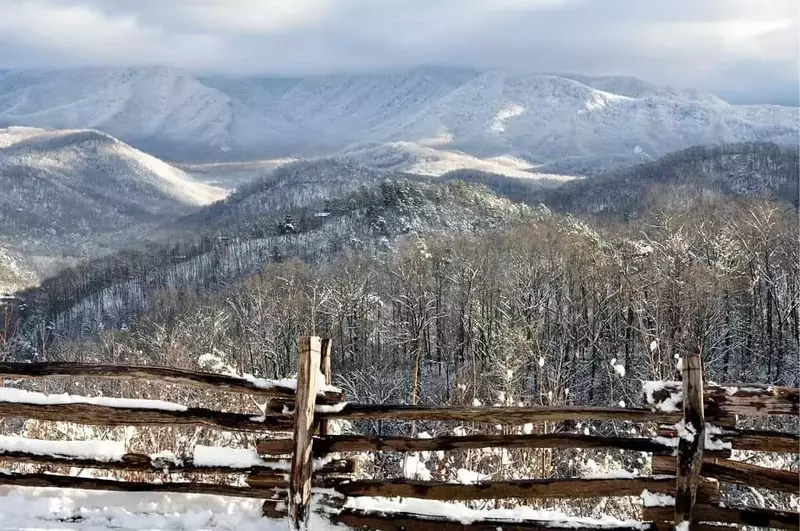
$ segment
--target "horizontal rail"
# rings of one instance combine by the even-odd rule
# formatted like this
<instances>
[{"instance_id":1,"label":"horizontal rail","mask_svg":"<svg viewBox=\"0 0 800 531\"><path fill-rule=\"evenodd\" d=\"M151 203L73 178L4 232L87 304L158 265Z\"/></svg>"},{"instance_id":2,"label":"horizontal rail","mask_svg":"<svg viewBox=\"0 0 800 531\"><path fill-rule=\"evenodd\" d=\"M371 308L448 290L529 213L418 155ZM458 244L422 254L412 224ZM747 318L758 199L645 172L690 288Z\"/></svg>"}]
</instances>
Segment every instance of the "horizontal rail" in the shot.
<instances>
[{"instance_id":1,"label":"horizontal rail","mask_svg":"<svg viewBox=\"0 0 800 531\"><path fill-rule=\"evenodd\" d=\"M36 473L32 474L14 474L0 473L0 485L7 485L31 487L44 487L67 488L90 490L132 492L164 492L177 493L208 494L237 497L256 498L267 498L273 495L276 488L286 488L288 483L284 484L276 482L275 488L262 488L242 487L209 483L181 483L177 482L167 483L128 482L104 479L100 479Z\"/></svg>"},{"instance_id":2,"label":"horizontal rail","mask_svg":"<svg viewBox=\"0 0 800 531\"><path fill-rule=\"evenodd\" d=\"M610 448L651 453L661 455L673 455L677 448L650 438L620 437L609 437L575 434L533 434L529 435L491 435L445 436L423 439L404 437L383 437L350 435L319 437L314 439L314 450L317 455L341 452L373 452L377 451L398 452L439 451L491 448L567 449L576 448ZM292 444L290 439L264 439L257 442L257 450L258 454L276 456L291 453ZM710 455L721 457L730 457L730 451L709 451Z\"/></svg>"},{"instance_id":3,"label":"horizontal rail","mask_svg":"<svg viewBox=\"0 0 800 531\"><path fill-rule=\"evenodd\" d=\"M795 494L800 490L800 473L762 467L742 462L725 459L704 460L701 471L704 476L715 478L724 482L753 486Z\"/></svg>"},{"instance_id":4,"label":"horizontal rail","mask_svg":"<svg viewBox=\"0 0 800 531\"><path fill-rule=\"evenodd\" d=\"M731 385L706 385L704 389L705 412L707 417L716 417L734 414L748 416L783 415L798 415L800 411L800 389L796 388L758 385L729 384ZM674 401L676 397L680 398L682 391L681 382L663 382L660 389L648 396L648 400L651 405L658 408L666 401ZM671 405L676 408L680 408L680 400L675 404Z\"/></svg>"},{"instance_id":5,"label":"horizontal rail","mask_svg":"<svg viewBox=\"0 0 800 531\"><path fill-rule=\"evenodd\" d=\"M796 531L800 529L800 513L792 511L782 511L758 508L740 507L727 507L717 504L697 504L693 506L692 521L715 522L746 525L757 527L765 527ZM672 522L674 518L674 509L671 505L664 507L644 507L643 516L645 520L651 521Z\"/></svg>"},{"instance_id":6,"label":"horizontal rail","mask_svg":"<svg viewBox=\"0 0 800 531\"><path fill-rule=\"evenodd\" d=\"M263 464L244 467L193 465L192 457L180 457L173 461L147 455L130 453L124 455L118 460L107 460L71 457L63 455L43 455L20 451L4 452L0 449L0 462L7 461L31 464L122 471L132 471L156 473L219 474L288 473L290 463L285 460L264 460ZM340 459L327 463L317 470L315 474L323 475L330 474L349 474L355 470L355 460Z\"/></svg>"},{"instance_id":7,"label":"horizontal rail","mask_svg":"<svg viewBox=\"0 0 800 531\"><path fill-rule=\"evenodd\" d=\"M701 472L703 476L716 479L723 482L769 489L782 492L797 493L800 486L800 473L763 467L742 462L718 458L706 455L702 464ZM674 474L676 469L676 461L675 457L654 456L652 463L653 474Z\"/></svg>"},{"instance_id":8,"label":"horizontal rail","mask_svg":"<svg viewBox=\"0 0 800 531\"><path fill-rule=\"evenodd\" d=\"M692 526L693 531L739 531L739 527L733 524L695 522ZM653 522L649 524L649 530L660 531L675 531L675 527L673 522Z\"/></svg>"},{"instance_id":9,"label":"horizontal rail","mask_svg":"<svg viewBox=\"0 0 800 531\"><path fill-rule=\"evenodd\" d=\"M123 380L143 380L182 385L209 390L223 391L267 397L294 402L295 394L294 388L273 383L269 380L254 378L246 378L158 366L138 365L94 364L59 362L46 362L44 363L0 363L0 378L17 378L24 379L58 377L92 377ZM322 403L334 403L343 401L343 394L339 392L324 391L318 394L317 402Z\"/></svg>"},{"instance_id":10,"label":"horizontal rail","mask_svg":"<svg viewBox=\"0 0 800 531\"><path fill-rule=\"evenodd\" d=\"M794 434L768 431L746 430L736 430L736 432L731 438L732 448L736 450L747 450L765 452L776 452L800 454L800 436Z\"/></svg>"},{"instance_id":11,"label":"horizontal rail","mask_svg":"<svg viewBox=\"0 0 800 531\"><path fill-rule=\"evenodd\" d=\"M347 404L333 411L318 411L314 417L318 419L346 419L350 420L371 419L383 419L413 421L427 420L432 421L453 421L487 423L507 425L516 425L549 421L562 421L578 419L607 420L643 422L675 423L681 419L680 414L658 412L642 408L619 408L587 406L583 407L447 407L436 406L377 404Z\"/></svg>"},{"instance_id":12,"label":"horizontal rail","mask_svg":"<svg viewBox=\"0 0 800 531\"><path fill-rule=\"evenodd\" d=\"M378 531L463 531L559 531L674 531L673 523L657 522L650 523L644 522L629 526L624 525L612 526L607 523L592 525L588 518L586 522L538 520L519 521L503 519L484 519L465 523L440 516L422 515L405 512L378 512L342 507L343 498L333 498L317 495L316 504L332 507L333 511L327 511L329 519L334 523L356 529L368 529ZM271 499L264 502L263 513L267 518L280 519L288 517L287 502L283 499ZM736 531L736 526L717 524L697 523L692 527L697 531Z\"/></svg>"},{"instance_id":13,"label":"horizontal rail","mask_svg":"<svg viewBox=\"0 0 800 531\"><path fill-rule=\"evenodd\" d=\"M545 479L485 482L469 484L423 482L400 479L378 480L363 480L346 482L334 487L336 491L346 496L391 497L418 498L432 500L459 501L512 498L545 499L578 499L617 496L640 496L644 489L654 493L673 494L675 490L675 477L640 477L631 479ZM698 490L698 498L713 499L716 495L715 483L703 482Z\"/></svg>"},{"instance_id":14,"label":"horizontal rail","mask_svg":"<svg viewBox=\"0 0 800 531\"><path fill-rule=\"evenodd\" d=\"M749 386L708 386L705 392L706 400L706 408L710 415L714 414L717 409L729 413L748 416L781 415L798 415L800 411L800 389L787 387L761 386L747 385Z\"/></svg>"},{"instance_id":15,"label":"horizontal rail","mask_svg":"<svg viewBox=\"0 0 800 531\"><path fill-rule=\"evenodd\" d=\"M216 411L203 408L189 408L178 411L159 409L131 408L79 403L57 404L38 404L14 402L0 402L0 417L30 418L47 421L63 421L89 425L124 426L151 425L201 425L228 430L245 431L292 431L292 417L284 416L258 416L246 414Z\"/></svg>"}]
</instances>

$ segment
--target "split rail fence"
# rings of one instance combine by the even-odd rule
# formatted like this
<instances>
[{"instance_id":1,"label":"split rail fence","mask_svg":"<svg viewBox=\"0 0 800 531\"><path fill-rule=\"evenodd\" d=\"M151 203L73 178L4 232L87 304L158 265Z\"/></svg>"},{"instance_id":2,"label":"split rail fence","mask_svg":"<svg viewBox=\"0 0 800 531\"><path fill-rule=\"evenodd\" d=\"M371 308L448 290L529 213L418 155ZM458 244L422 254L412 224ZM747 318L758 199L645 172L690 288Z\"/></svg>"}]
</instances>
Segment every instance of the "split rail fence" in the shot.
<instances>
[{"instance_id":1,"label":"split rail fence","mask_svg":"<svg viewBox=\"0 0 800 531\"><path fill-rule=\"evenodd\" d=\"M271 400L265 414L258 416L151 401L64 396L55 397L0 387L0 416L107 426L201 425L221 429L274 435L260 440L250 460L213 461L133 454L92 458L50 441L24 441L9 448L0 444L0 461L120 471L239 476L246 474L246 486L201 482L134 482L40 473L0 473L0 484L138 492L198 493L263 498L266 517L289 517L298 529L308 523L312 494L321 513L334 522L358 529L444 531L457 529L492 530L598 529L589 522L481 520L465 525L447 517L352 508L348 501L357 497L402 498L448 501L520 499L581 499L641 495L645 491L659 496L645 496L641 522L635 525L601 526L606 531L660 530L673 528L724 531L743 525L798 531L800 515L795 511L726 506L720 503L720 482L750 486L797 494L800 481L799 473L766 468L730 459L732 450L800 454L800 438L797 434L737 429L736 416L799 415L800 389L755 385L724 386L704 384L700 356L684 357L681 382L645 382L647 408L579 407L447 407L346 403L343 394L331 385L330 342L313 336L300 339L299 369L295 384L151 366L93 365L66 363L0 363L0 378L13 380L80 376L126 380L146 380L250 395ZM403 479L375 480L355 479L359 452L433 452L484 448L565 449L616 449L652 453L652 476L624 478L580 478L492 481L464 484ZM328 424L333 419L421 421L426 420L513 425L582 419L646 423L661 427L658 437L612 437L569 433L451 436L428 438L330 435Z\"/></svg>"}]
</instances>

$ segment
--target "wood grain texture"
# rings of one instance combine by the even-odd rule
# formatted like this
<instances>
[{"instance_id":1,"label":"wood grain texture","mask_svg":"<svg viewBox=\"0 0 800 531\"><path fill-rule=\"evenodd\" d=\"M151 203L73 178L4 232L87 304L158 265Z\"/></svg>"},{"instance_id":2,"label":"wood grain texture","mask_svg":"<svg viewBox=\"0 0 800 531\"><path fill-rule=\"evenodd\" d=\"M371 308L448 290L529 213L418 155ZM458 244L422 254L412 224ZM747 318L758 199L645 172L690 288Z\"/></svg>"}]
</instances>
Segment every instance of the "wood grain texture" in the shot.
<instances>
[{"instance_id":1,"label":"wood grain texture","mask_svg":"<svg viewBox=\"0 0 800 531\"><path fill-rule=\"evenodd\" d=\"M302 337L300 343L300 355L297 379L297 392L295 401L294 436L294 450L292 456L289 493L289 506L290 516L297 530L307 526L312 476L312 451L314 427L314 416L317 382L317 377L320 371L320 356L321 343L319 337Z\"/></svg>"},{"instance_id":2,"label":"wood grain texture","mask_svg":"<svg viewBox=\"0 0 800 531\"><path fill-rule=\"evenodd\" d=\"M792 511L782 511L765 509L738 507L726 507L719 504L697 504L694 508L692 516L692 522L711 522L726 523L759 527L767 527L795 531L800 530L800 513ZM671 522L673 518L673 507L648 507L643 509L643 517L644 521L663 522Z\"/></svg>"},{"instance_id":3,"label":"wood grain texture","mask_svg":"<svg viewBox=\"0 0 800 531\"><path fill-rule=\"evenodd\" d=\"M683 436L679 438L676 480L675 508L674 523L676 527L683 522L692 522L692 510L697 498L697 488L702 467L706 428L705 423L703 389L703 377L701 359L699 354L685 355L682 360L683 410L684 431L688 433L689 437Z\"/></svg>"},{"instance_id":4,"label":"wood grain texture","mask_svg":"<svg viewBox=\"0 0 800 531\"><path fill-rule=\"evenodd\" d=\"M0 485L9 485L31 487L44 487L71 488L89 490L132 492L159 492L205 494L239 497L256 498L269 498L273 493L273 489L231 486L208 483L165 483L129 482L101 479L66 476L51 474L5 474L0 474ZM289 485L284 483L283 488Z\"/></svg>"},{"instance_id":5,"label":"wood grain texture","mask_svg":"<svg viewBox=\"0 0 800 531\"><path fill-rule=\"evenodd\" d=\"M613 496L640 496L644 489L654 493L673 494L675 490L675 477L639 477L632 479L541 479L487 482L467 484L424 482L401 479L350 481L334 488L346 496L404 497L434 500L466 501L471 500L513 498L544 499L580 499ZM715 494L703 492L710 499ZM702 489L714 487L704 484Z\"/></svg>"},{"instance_id":6,"label":"wood grain texture","mask_svg":"<svg viewBox=\"0 0 800 531\"><path fill-rule=\"evenodd\" d=\"M51 404L45 405L14 402L0 402L0 417L29 418L48 421L65 421L89 425L122 426L163 425L201 425L235 431L288 431L292 429L291 417L283 415L271 415L260 417L255 415L216 411L203 408L188 408L183 411L138 408L114 407L90 404Z\"/></svg>"},{"instance_id":7,"label":"wood grain texture","mask_svg":"<svg viewBox=\"0 0 800 531\"><path fill-rule=\"evenodd\" d=\"M638 422L653 422L673 424L680 420L680 414L660 412L642 408L621 408L586 406L578 407L443 407L419 405L367 404L348 404L339 411L333 412L322 412L317 415L319 419L346 419L351 420L374 419L384 419L414 421L431 420L485 423L507 425L519 425L529 423L560 421L580 419L629 421Z\"/></svg>"}]
</instances>

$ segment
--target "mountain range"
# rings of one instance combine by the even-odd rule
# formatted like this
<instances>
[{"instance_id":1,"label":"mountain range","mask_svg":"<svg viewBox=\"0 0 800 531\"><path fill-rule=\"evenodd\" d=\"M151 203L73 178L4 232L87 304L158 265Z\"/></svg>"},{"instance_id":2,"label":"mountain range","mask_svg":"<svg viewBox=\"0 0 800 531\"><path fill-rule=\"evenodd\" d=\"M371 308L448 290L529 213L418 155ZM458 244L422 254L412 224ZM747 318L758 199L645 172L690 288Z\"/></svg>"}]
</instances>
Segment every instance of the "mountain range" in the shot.
<instances>
[{"instance_id":1,"label":"mountain range","mask_svg":"<svg viewBox=\"0 0 800 531\"><path fill-rule=\"evenodd\" d=\"M450 68L420 68L400 72L289 78L198 76L166 68L105 68L53 71L0 71L0 123L53 128L89 128L101 130L161 158L186 162L213 162L360 153L362 159L375 149L385 154L384 144L391 144L389 162L396 161L443 159L438 169L426 170L424 164L410 164L412 172L430 174L464 167L446 163L462 156L506 165L512 159L515 170L537 174L586 175L654 158L695 145L729 142L773 142L787 146L798 144L798 109L771 105L734 106L709 93L655 86L633 78L543 74L518 74Z\"/></svg>"}]
</instances>

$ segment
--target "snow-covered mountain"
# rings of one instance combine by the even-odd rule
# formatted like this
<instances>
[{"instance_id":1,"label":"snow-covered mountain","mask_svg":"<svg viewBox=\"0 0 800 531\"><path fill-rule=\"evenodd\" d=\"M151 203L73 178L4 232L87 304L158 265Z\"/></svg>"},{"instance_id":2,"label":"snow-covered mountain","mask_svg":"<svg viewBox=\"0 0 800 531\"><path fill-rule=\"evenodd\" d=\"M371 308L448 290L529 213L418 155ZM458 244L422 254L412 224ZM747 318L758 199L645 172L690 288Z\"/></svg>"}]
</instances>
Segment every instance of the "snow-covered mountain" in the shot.
<instances>
[{"instance_id":1,"label":"snow-covered mountain","mask_svg":"<svg viewBox=\"0 0 800 531\"><path fill-rule=\"evenodd\" d=\"M90 330L101 324L109 330L132 318L154 300L154 294L169 288L192 292L213 290L263 271L265 264L296 258L310 264L328 262L344 252L390 253L403 236L442 234L477 234L548 216L548 211L499 197L484 187L379 171L331 160L297 162L283 166L264 179L242 187L227 198L168 224L169 238L159 244L156 233L145 251L129 249L81 265L80 280L62 289L66 279L71 279L75 271L65 271L39 284L38 295L28 294L49 308L47 318L59 332Z\"/></svg>"},{"instance_id":2,"label":"snow-covered mountain","mask_svg":"<svg viewBox=\"0 0 800 531\"><path fill-rule=\"evenodd\" d=\"M710 94L650 85L635 78L489 72L444 68L421 68L397 73L319 76L303 78L262 78L200 77L167 68L105 69L50 71L7 71L0 74L0 122L47 127L94 128L119 137L158 156L185 161L228 161L287 156L331 154L364 143L407 142L487 160L509 156L529 163L534 173L589 173L627 163L641 161L695 145L725 142L772 141L781 144L798 143L798 109L778 106L734 106Z\"/></svg>"},{"instance_id":3,"label":"snow-covered mountain","mask_svg":"<svg viewBox=\"0 0 800 531\"><path fill-rule=\"evenodd\" d=\"M627 217L645 215L650 212L681 210L699 198L724 197L755 197L797 207L800 179L800 150L796 147L779 146L771 143L741 143L712 146L697 146L669 154L656 160L567 183L552 189L534 188L528 181L474 172L454 172L443 179L457 178L485 184L502 195L533 204L542 203L555 210L581 214L598 214Z\"/></svg>"},{"instance_id":4,"label":"snow-covered mountain","mask_svg":"<svg viewBox=\"0 0 800 531\"><path fill-rule=\"evenodd\" d=\"M64 253L82 255L81 249L100 243L102 236L125 230L148 223L160 223L186 214L198 207L226 197L226 190L197 182L185 173L106 134L91 130L50 130L21 127L0 128L0 229L0 243L4 242L13 249L22 250L27 258L37 255L47 257Z\"/></svg>"},{"instance_id":5,"label":"snow-covered mountain","mask_svg":"<svg viewBox=\"0 0 800 531\"><path fill-rule=\"evenodd\" d=\"M416 175L439 177L449 172L460 170L474 170L534 181L538 185L554 185L576 178L569 175L546 173L539 172L534 165L523 159L509 155L504 155L482 158L460 151L448 150L416 142L398 141L400 142L372 143L349 147L337 153L335 158L341 160L377 169L388 169Z\"/></svg>"}]
</instances>

